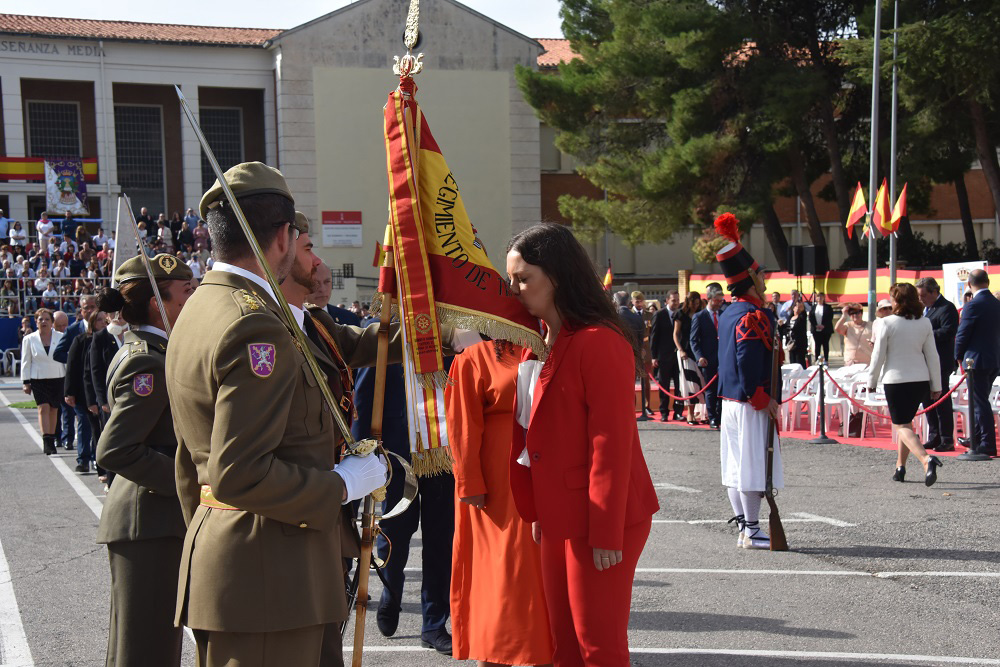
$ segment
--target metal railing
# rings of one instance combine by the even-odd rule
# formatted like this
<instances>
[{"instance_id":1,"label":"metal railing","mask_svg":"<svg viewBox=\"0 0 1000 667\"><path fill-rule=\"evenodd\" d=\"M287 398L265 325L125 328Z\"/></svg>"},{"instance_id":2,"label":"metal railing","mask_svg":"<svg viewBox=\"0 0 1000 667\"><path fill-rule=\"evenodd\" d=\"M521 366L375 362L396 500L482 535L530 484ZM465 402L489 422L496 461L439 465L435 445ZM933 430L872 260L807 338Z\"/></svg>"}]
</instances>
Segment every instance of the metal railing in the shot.
<instances>
[{"instance_id":1,"label":"metal railing","mask_svg":"<svg viewBox=\"0 0 1000 667\"><path fill-rule=\"evenodd\" d=\"M58 294L46 296L34 287L35 278L21 279L0 278L0 315L9 316L30 316L39 308L45 307L54 310L62 310L68 313L73 313L78 309L80 295L95 294L100 288L111 285L111 276L99 276L90 280L87 276L63 278L50 278L50 283ZM4 286L11 280L13 289L9 290Z\"/></svg>"}]
</instances>

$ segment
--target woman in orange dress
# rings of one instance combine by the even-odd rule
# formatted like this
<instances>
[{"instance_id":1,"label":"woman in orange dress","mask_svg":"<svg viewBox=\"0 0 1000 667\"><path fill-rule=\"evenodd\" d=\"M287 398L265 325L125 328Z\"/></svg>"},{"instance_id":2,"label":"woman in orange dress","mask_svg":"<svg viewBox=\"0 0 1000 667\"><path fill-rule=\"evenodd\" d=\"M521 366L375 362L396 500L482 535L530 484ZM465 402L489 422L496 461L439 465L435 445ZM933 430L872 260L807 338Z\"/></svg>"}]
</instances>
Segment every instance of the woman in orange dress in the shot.
<instances>
[{"instance_id":1,"label":"woman in orange dress","mask_svg":"<svg viewBox=\"0 0 1000 667\"><path fill-rule=\"evenodd\" d=\"M552 663L553 650L541 579L540 548L533 540L530 525L520 519L511 496L508 461L512 432L517 369L522 349L499 342L486 342L472 346L456 357L449 374L454 381L445 391L448 433L454 460L455 491L457 497L451 590L453 657L460 660L477 659L479 667L494 665L547 665Z\"/></svg>"}]
</instances>

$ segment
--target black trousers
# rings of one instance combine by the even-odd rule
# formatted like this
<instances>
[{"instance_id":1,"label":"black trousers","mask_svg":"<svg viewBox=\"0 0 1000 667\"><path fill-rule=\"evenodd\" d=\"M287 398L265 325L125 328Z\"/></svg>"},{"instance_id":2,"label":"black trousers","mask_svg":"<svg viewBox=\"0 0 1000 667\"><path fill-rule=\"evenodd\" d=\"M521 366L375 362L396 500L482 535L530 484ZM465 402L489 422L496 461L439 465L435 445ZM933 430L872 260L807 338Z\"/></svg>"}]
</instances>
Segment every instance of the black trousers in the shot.
<instances>
[{"instance_id":1,"label":"black trousers","mask_svg":"<svg viewBox=\"0 0 1000 667\"><path fill-rule=\"evenodd\" d=\"M997 456L995 426L993 414L989 399L992 385L998 374L997 369L976 369L972 372L974 376L973 395L975 418L975 434L969 445L975 448L976 452Z\"/></svg>"},{"instance_id":2,"label":"black trousers","mask_svg":"<svg viewBox=\"0 0 1000 667\"><path fill-rule=\"evenodd\" d=\"M660 359L656 377L659 387L660 406L659 410L662 417L666 419L668 415L668 409L670 397L664 392L664 388L678 396L683 396L685 391L680 388L680 371L675 350L664 358ZM684 402L675 400L673 408L675 415L680 415L684 407Z\"/></svg>"},{"instance_id":3,"label":"black trousers","mask_svg":"<svg viewBox=\"0 0 1000 667\"><path fill-rule=\"evenodd\" d=\"M928 425L928 436L927 443L936 446L942 444L954 444L954 417L953 398L950 394L943 400L939 406L926 414ZM950 387L946 384L953 369L943 368L941 374L943 391L947 391Z\"/></svg>"},{"instance_id":4,"label":"black trousers","mask_svg":"<svg viewBox=\"0 0 1000 667\"><path fill-rule=\"evenodd\" d=\"M706 381L711 383L705 391L705 396L709 421L721 424L721 405L718 393L718 378L713 383L711 381L718 371L718 366L709 365L701 369Z\"/></svg>"},{"instance_id":5,"label":"black trousers","mask_svg":"<svg viewBox=\"0 0 1000 667\"><path fill-rule=\"evenodd\" d=\"M401 602L410 542L419 525L421 529L422 561L421 595L422 633L427 634L446 627L446 622L450 615L450 596L452 549L454 534L454 476L448 472L433 476L418 478L418 494L409 508L399 516L380 522L382 534L377 538L376 549L380 558L390 557L383 573L389 586L383 589L380 605L397 607ZM397 461L392 457L393 476L387 491L387 507L393 507L402 496L403 472Z\"/></svg>"},{"instance_id":6,"label":"black trousers","mask_svg":"<svg viewBox=\"0 0 1000 667\"><path fill-rule=\"evenodd\" d=\"M817 359L821 356L825 359L829 361L830 335L818 334L814 334L813 337L815 349L815 353L814 355Z\"/></svg>"}]
</instances>

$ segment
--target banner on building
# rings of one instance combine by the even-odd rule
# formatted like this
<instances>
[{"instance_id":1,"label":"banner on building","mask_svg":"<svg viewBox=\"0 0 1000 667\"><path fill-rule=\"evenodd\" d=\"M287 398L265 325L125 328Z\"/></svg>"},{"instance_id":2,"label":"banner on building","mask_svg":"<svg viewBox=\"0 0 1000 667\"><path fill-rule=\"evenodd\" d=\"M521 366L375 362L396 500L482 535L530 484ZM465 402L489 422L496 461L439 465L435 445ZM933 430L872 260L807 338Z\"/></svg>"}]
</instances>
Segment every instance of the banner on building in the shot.
<instances>
[{"instance_id":1,"label":"banner on building","mask_svg":"<svg viewBox=\"0 0 1000 667\"><path fill-rule=\"evenodd\" d=\"M44 164L46 191L46 212L53 216L69 214L88 216L90 211L87 202L87 193L82 160L78 158L45 159Z\"/></svg>"},{"instance_id":2,"label":"banner on building","mask_svg":"<svg viewBox=\"0 0 1000 667\"><path fill-rule=\"evenodd\" d=\"M969 274L976 269L986 269L987 265L986 261L972 261L968 262L942 264L943 278L942 294L960 310L964 304L964 294L967 288Z\"/></svg>"}]
</instances>

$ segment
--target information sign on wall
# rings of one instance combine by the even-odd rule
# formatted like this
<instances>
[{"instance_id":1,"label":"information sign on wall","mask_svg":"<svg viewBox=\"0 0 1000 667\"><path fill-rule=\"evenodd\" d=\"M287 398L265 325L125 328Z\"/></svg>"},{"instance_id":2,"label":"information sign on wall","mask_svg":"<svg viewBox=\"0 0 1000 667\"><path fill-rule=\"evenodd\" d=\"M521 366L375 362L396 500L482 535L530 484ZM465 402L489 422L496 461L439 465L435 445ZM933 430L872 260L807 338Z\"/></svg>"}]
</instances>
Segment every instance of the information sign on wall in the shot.
<instances>
[{"instance_id":1,"label":"information sign on wall","mask_svg":"<svg viewBox=\"0 0 1000 667\"><path fill-rule=\"evenodd\" d=\"M322 247L353 247L358 248L363 247L362 222L362 211L322 211Z\"/></svg>"}]
</instances>

